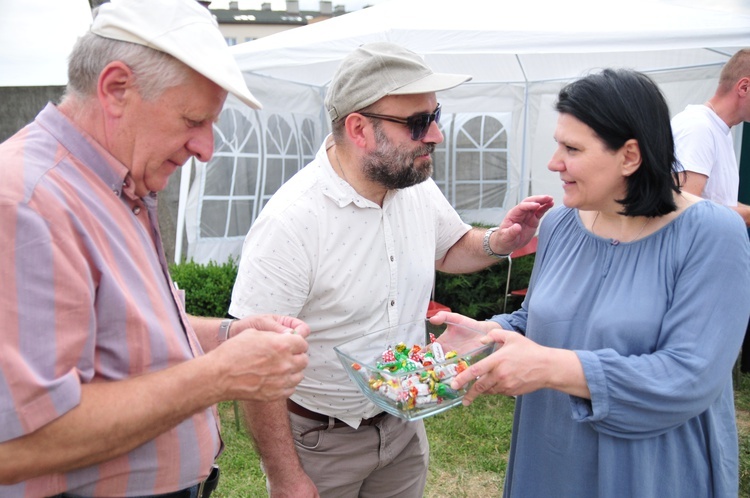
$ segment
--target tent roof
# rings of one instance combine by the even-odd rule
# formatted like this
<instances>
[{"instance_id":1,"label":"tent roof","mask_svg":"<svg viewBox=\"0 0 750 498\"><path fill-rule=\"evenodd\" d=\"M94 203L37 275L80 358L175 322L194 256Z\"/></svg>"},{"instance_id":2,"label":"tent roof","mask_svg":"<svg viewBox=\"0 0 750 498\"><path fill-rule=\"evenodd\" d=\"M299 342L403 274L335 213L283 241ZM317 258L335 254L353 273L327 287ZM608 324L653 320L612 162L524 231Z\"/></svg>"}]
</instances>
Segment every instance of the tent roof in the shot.
<instances>
[{"instance_id":1,"label":"tent roof","mask_svg":"<svg viewBox=\"0 0 750 498\"><path fill-rule=\"evenodd\" d=\"M244 72L322 87L326 86L341 59L362 43L386 40L401 44L423 55L434 70L473 74L472 83L563 80L578 77L587 69L611 65L632 67L644 71L723 64L738 47L750 46L750 5L742 0L717 0L709 7L704 0L633 0L617 5L599 0L532 0L509 2L486 0L391 0L372 7L314 24L231 47ZM487 55L494 56L488 64Z\"/></svg>"},{"instance_id":2,"label":"tent roof","mask_svg":"<svg viewBox=\"0 0 750 498\"><path fill-rule=\"evenodd\" d=\"M88 0L2 0L2 11L0 21L0 86L61 86L67 84L67 58L77 38L86 32L92 20L91 10Z\"/></svg>"}]
</instances>

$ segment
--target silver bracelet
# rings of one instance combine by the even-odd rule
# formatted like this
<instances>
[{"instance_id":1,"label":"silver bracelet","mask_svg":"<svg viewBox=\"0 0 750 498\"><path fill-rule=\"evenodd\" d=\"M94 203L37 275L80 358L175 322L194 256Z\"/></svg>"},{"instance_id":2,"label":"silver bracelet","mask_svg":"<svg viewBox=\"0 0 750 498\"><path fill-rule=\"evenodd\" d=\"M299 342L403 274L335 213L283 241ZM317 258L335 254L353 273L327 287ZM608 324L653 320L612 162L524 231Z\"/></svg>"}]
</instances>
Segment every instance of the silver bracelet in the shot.
<instances>
[{"instance_id":1,"label":"silver bracelet","mask_svg":"<svg viewBox=\"0 0 750 498\"><path fill-rule=\"evenodd\" d=\"M488 256L500 259L505 258L509 256L509 254L503 254L495 253L492 249L490 245L490 238L493 233L500 228L498 227L489 228L485 233L483 240L483 247L484 251Z\"/></svg>"},{"instance_id":2,"label":"silver bracelet","mask_svg":"<svg viewBox=\"0 0 750 498\"><path fill-rule=\"evenodd\" d=\"M220 322L218 334L218 339L219 343L222 343L228 339L229 337L230 328L232 324L237 319L225 319Z\"/></svg>"}]
</instances>

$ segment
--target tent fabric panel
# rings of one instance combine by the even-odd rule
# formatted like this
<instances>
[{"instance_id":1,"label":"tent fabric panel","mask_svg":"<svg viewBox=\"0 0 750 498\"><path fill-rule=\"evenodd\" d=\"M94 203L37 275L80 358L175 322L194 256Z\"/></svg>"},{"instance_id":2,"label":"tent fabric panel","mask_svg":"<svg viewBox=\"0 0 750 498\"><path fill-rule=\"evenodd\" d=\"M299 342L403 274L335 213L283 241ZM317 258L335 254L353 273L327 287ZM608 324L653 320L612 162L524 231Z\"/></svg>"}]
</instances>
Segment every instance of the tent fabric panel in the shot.
<instances>
[{"instance_id":1,"label":"tent fabric panel","mask_svg":"<svg viewBox=\"0 0 750 498\"><path fill-rule=\"evenodd\" d=\"M269 112L281 114L303 112L317 116L321 134L330 128L323 110L323 97L331 78L342 59L362 43L386 40L396 42L421 54L436 71L472 74L474 80L438 95L446 116L470 113L510 113L507 160L508 185L504 205L495 209L502 210L529 194L551 194L559 205L563 194L558 177L546 168L555 146L552 136L557 119L554 104L559 89L567 82L604 67L629 67L648 73L661 86L673 115L690 103L701 103L713 94L721 65L740 47L750 46L750 6L727 0L716 0L709 5L702 0L633 0L614 17L609 4L592 0L565 2L546 0L508 3L491 0L464 0L458 7L450 0L393 0L366 9L243 44L231 48L250 86ZM220 254L214 250L195 249L206 254ZM237 245L235 240L227 240L227 245Z\"/></svg>"},{"instance_id":2,"label":"tent fabric panel","mask_svg":"<svg viewBox=\"0 0 750 498\"><path fill-rule=\"evenodd\" d=\"M318 64L327 64L326 73L298 74L297 78L322 84L330 77L330 62L340 60L362 43L387 40L402 44L428 58L435 54L461 55L466 54L579 54L639 52L747 45L750 7L739 8L734 12L710 9L697 0L648 2L636 0L613 16L609 3L590 0L577 0L575 4L546 0L507 3L487 0L465 0L458 8L449 0L398 0L380 4L366 9L236 46L232 49L244 72L274 75L277 69L303 64L310 70Z\"/></svg>"}]
</instances>

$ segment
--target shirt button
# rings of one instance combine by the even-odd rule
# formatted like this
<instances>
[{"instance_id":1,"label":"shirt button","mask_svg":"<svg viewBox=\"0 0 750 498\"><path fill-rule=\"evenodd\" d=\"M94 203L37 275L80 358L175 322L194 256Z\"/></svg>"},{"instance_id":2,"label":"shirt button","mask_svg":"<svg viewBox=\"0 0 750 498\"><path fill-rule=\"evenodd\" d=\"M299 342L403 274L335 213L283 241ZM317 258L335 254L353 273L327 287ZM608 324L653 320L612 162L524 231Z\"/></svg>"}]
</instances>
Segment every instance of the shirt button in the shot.
<instances>
[{"instance_id":1,"label":"shirt button","mask_svg":"<svg viewBox=\"0 0 750 498\"><path fill-rule=\"evenodd\" d=\"M395 258L392 256L390 256L390 261L393 262Z\"/></svg>"},{"instance_id":2,"label":"shirt button","mask_svg":"<svg viewBox=\"0 0 750 498\"><path fill-rule=\"evenodd\" d=\"M394 306L395 304L395 300L391 300L390 303L391 306Z\"/></svg>"},{"instance_id":3,"label":"shirt button","mask_svg":"<svg viewBox=\"0 0 750 498\"><path fill-rule=\"evenodd\" d=\"M139 206L137 206L133 208L133 212L136 216L137 215L140 213L141 209Z\"/></svg>"}]
</instances>

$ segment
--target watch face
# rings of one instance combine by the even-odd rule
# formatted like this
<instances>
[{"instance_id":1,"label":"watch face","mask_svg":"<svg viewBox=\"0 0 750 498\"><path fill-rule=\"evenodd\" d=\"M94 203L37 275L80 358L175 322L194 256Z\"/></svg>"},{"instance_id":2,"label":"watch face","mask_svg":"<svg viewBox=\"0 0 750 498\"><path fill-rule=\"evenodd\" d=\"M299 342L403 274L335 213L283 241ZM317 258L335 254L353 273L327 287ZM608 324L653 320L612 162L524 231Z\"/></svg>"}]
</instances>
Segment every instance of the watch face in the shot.
<instances>
[{"instance_id":1,"label":"watch face","mask_svg":"<svg viewBox=\"0 0 750 498\"><path fill-rule=\"evenodd\" d=\"M226 319L221 321L219 328L219 333L218 337L220 343L226 341L229 337L229 333L231 325L235 320L231 319Z\"/></svg>"},{"instance_id":2,"label":"watch face","mask_svg":"<svg viewBox=\"0 0 750 498\"><path fill-rule=\"evenodd\" d=\"M490 236L500 227L495 227L487 230L485 233L483 241L483 248L485 252L488 256L499 258L503 258L506 256L501 254L496 253L491 249L490 242Z\"/></svg>"}]
</instances>

